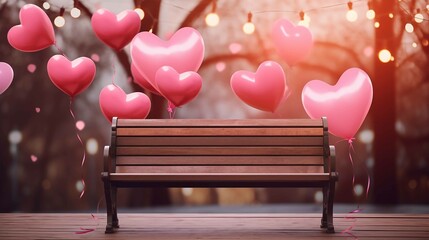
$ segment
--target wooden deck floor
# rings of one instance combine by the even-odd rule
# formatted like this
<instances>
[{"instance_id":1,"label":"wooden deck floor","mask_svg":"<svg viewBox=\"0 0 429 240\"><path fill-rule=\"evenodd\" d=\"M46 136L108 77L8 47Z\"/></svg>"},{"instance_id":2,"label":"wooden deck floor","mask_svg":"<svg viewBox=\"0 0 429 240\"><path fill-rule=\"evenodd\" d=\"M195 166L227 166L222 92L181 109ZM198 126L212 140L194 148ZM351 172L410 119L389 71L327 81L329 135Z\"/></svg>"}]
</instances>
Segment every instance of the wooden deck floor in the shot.
<instances>
[{"instance_id":1,"label":"wooden deck floor","mask_svg":"<svg viewBox=\"0 0 429 240\"><path fill-rule=\"evenodd\" d=\"M354 219L346 219L344 214L335 215L334 222L337 234L326 234L319 228L320 220L320 214L210 214L179 214L175 213L139 214L119 214L121 228L114 234L104 235L105 219L105 214L96 214L97 219L93 219L90 214L37 214L5 213L0 215L0 239L128 239L166 240L211 239L262 239L266 240L281 239L354 239L349 235L341 232L349 227L356 221L351 233L359 239L429 239L429 214L353 214ZM89 228L96 228L95 231L84 234L76 234L80 227Z\"/></svg>"}]
</instances>

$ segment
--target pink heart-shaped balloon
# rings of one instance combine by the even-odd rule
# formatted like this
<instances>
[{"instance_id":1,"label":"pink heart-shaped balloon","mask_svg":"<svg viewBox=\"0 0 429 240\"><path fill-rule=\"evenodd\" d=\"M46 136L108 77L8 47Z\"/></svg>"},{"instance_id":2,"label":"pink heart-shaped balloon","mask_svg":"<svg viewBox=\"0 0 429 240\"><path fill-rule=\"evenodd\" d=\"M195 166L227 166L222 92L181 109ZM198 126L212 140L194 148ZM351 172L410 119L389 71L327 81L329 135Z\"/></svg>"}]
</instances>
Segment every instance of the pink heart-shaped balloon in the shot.
<instances>
[{"instance_id":1,"label":"pink heart-shaped balloon","mask_svg":"<svg viewBox=\"0 0 429 240\"><path fill-rule=\"evenodd\" d=\"M176 107L183 105L194 99L198 94L201 89L202 85L202 78L198 73L190 71L179 74L174 68L168 66L164 66L157 71L155 77L158 90L162 95Z\"/></svg>"},{"instance_id":2,"label":"pink heart-shaped balloon","mask_svg":"<svg viewBox=\"0 0 429 240\"><path fill-rule=\"evenodd\" d=\"M274 112L284 97L287 90L285 75L281 66L277 63L273 61L265 61L260 65L255 73L242 70L234 73L231 78L230 84L233 91L242 101L255 108L265 111Z\"/></svg>"},{"instance_id":3,"label":"pink heart-shaped balloon","mask_svg":"<svg viewBox=\"0 0 429 240\"><path fill-rule=\"evenodd\" d=\"M1 94L7 90L11 84L14 76L14 73L12 68L9 64L4 62L0 62L0 94Z\"/></svg>"},{"instance_id":4,"label":"pink heart-shaped balloon","mask_svg":"<svg viewBox=\"0 0 429 240\"><path fill-rule=\"evenodd\" d=\"M94 62L90 59L86 57L81 57L74 60L70 61L65 57L61 55L55 55L49 59L47 66L48 74L53 84L65 93L72 97L80 93L88 87L92 82L94 78L96 71L96 67Z\"/></svg>"},{"instance_id":5,"label":"pink heart-shaped balloon","mask_svg":"<svg viewBox=\"0 0 429 240\"><path fill-rule=\"evenodd\" d=\"M120 87L110 84L102 89L99 96L99 102L101 110L106 119L111 122L113 117L125 118L130 119L142 119L146 118L150 111L151 107L151 102L148 96L143 93L139 92L135 92L130 94L126 94Z\"/></svg>"},{"instance_id":6,"label":"pink heart-shaped balloon","mask_svg":"<svg viewBox=\"0 0 429 240\"><path fill-rule=\"evenodd\" d=\"M140 86L145 89L149 91L158 95L161 95L155 87L153 87L151 83L150 83L142 76L133 63L131 63L131 72L135 82Z\"/></svg>"},{"instance_id":7,"label":"pink heart-shaped balloon","mask_svg":"<svg viewBox=\"0 0 429 240\"><path fill-rule=\"evenodd\" d=\"M132 10L127 10L123 11L117 15L113 13L106 9L98 9L93 15L91 19L91 24L96 35L100 40L115 50L119 50L126 46L140 30L141 22L138 13Z\"/></svg>"},{"instance_id":8,"label":"pink heart-shaped balloon","mask_svg":"<svg viewBox=\"0 0 429 240\"><path fill-rule=\"evenodd\" d=\"M32 4L25 4L21 9L19 13L19 18L22 25L17 25L13 27L8 31L7 38L10 45L16 49L21 51L28 52L33 52L41 50L50 46L55 43L55 36L52 24L49 18L43 10L37 6Z\"/></svg>"},{"instance_id":9,"label":"pink heart-shaped balloon","mask_svg":"<svg viewBox=\"0 0 429 240\"><path fill-rule=\"evenodd\" d=\"M204 55L204 43L201 34L196 30L190 27L186 27L180 29L172 35L170 39L167 41L162 40L155 35L149 32L142 32L136 35L131 44L131 57L134 65L141 74L152 86L156 88L155 77L157 70L164 66L170 66L180 73L191 71L196 72L201 65Z\"/></svg>"},{"instance_id":10,"label":"pink heart-shaped balloon","mask_svg":"<svg viewBox=\"0 0 429 240\"><path fill-rule=\"evenodd\" d=\"M336 84L332 86L322 81L316 80L311 81L306 84L302 92L302 102L305 110L310 117L314 119L323 117L327 117L329 125L329 132L337 136L347 139L352 139L362 124L368 112L372 102L373 96L373 89L371 81L366 72L358 68L350 68L343 73Z\"/></svg>"},{"instance_id":11,"label":"pink heart-shaped balloon","mask_svg":"<svg viewBox=\"0 0 429 240\"><path fill-rule=\"evenodd\" d=\"M272 30L272 34L273 42L280 56L285 60L287 64L291 66L298 62L302 60L309 54L311 49L313 45L312 35L308 28L301 26L296 26L288 20L284 19L278 19L274 24Z\"/></svg>"}]
</instances>

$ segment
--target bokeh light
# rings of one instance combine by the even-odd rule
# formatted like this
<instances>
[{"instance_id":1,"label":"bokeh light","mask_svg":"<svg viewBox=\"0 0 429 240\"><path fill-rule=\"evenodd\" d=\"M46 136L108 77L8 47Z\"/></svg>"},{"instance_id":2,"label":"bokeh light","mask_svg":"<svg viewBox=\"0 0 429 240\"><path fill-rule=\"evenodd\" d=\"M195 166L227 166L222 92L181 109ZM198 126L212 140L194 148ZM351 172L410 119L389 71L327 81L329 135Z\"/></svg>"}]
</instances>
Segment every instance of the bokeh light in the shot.
<instances>
[{"instance_id":1,"label":"bokeh light","mask_svg":"<svg viewBox=\"0 0 429 240\"><path fill-rule=\"evenodd\" d=\"M220 19L217 13L212 12L212 13L207 14L206 18L205 19L206 24L211 27L214 27L218 25L220 20Z\"/></svg>"}]
</instances>

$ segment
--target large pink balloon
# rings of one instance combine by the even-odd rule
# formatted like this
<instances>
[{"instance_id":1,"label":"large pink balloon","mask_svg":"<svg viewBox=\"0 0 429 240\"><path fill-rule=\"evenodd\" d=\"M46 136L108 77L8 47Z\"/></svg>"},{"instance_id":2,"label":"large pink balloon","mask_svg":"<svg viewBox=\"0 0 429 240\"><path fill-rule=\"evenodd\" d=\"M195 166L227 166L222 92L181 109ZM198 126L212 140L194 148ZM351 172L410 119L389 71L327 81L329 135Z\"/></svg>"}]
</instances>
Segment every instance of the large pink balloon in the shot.
<instances>
[{"instance_id":1,"label":"large pink balloon","mask_svg":"<svg viewBox=\"0 0 429 240\"><path fill-rule=\"evenodd\" d=\"M55 55L49 59L47 66L48 75L55 86L71 97L73 97L78 94L85 90L92 82L95 76L96 70L96 66L92 60L86 57L81 57L74 60L70 61L65 57L61 55Z\"/></svg>"},{"instance_id":2,"label":"large pink balloon","mask_svg":"<svg viewBox=\"0 0 429 240\"><path fill-rule=\"evenodd\" d=\"M313 45L312 35L308 28L301 26L296 26L288 20L284 19L278 19L274 24L272 30L272 36L274 44L280 56L285 60L287 64L291 66L302 60L309 54L311 49Z\"/></svg>"},{"instance_id":3,"label":"large pink balloon","mask_svg":"<svg viewBox=\"0 0 429 240\"><path fill-rule=\"evenodd\" d=\"M131 72L135 82L140 86L145 89L149 91L158 95L161 95L156 88L143 77L137 69L133 63L131 63Z\"/></svg>"},{"instance_id":4,"label":"large pink balloon","mask_svg":"<svg viewBox=\"0 0 429 240\"><path fill-rule=\"evenodd\" d=\"M233 92L244 102L253 107L264 111L275 112L284 97L287 90L286 80L284 72L281 66L277 63L273 61L265 61L260 65L255 73L243 70L235 72L232 76L230 82Z\"/></svg>"},{"instance_id":5,"label":"large pink balloon","mask_svg":"<svg viewBox=\"0 0 429 240\"><path fill-rule=\"evenodd\" d=\"M106 119L111 122L113 117L125 118L132 119L142 119L146 118L150 111L151 105L150 98L143 93L135 92L130 94L126 94L120 87L110 84L102 89L99 96L99 102L101 110Z\"/></svg>"},{"instance_id":6,"label":"large pink balloon","mask_svg":"<svg viewBox=\"0 0 429 240\"><path fill-rule=\"evenodd\" d=\"M187 103L194 99L198 94L201 89L202 85L202 78L198 73L189 71L180 74L174 69L168 66L164 66L157 71L155 79L156 79L156 83L160 93L176 107L181 106Z\"/></svg>"},{"instance_id":7,"label":"large pink balloon","mask_svg":"<svg viewBox=\"0 0 429 240\"><path fill-rule=\"evenodd\" d=\"M336 85L332 86L322 81L314 80L307 83L304 87L302 94L302 102L305 110L310 117L314 119L320 118L324 116L328 118L329 128L329 132L337 136L347 139L353 138L358 130L361 126L368 112L372 102L373 96L373 89L371 81L366 72L358 68L350 68L343 73Z\"/></svg>"},{"instance_id":8,"label":"large pink balloon","mask_svg":"<svg viewBox=\"0 0 429 240\"><path fill-rule=\"evenodd\" d=\"M179 73L190 71L197 71L201 65L204 57L204 43L201 34L196 30L190 27L186 27L180 29L172 35L170 39L167 41L162 40L155 35L149 32L142 32L136 35L131 44L131 57L134 65L141 74L152 86L156 88L155 75L158 69L164 66L169 66L175 69Z\"/></svg>"},{"instance_id":9,"label":"large pink balloon","mask_svg":"<svg viewBox=\"0 0 429 240\"><path fill-rule=\"evenodd\" d=\"M9 64L4 62L0 62L0 94L1 94L7 90L11 84L13 79L14 73L12 68Z\"/></svg>"},{"instance_id":10,"label":"large pink balloon","mask_svg":"<svg viewBox=\"0 0 429 240\"><path fill-rule=\"evenodd\" d=\"M126 46L140 30L141 22L139 16L136 11L131 10L127 10L123 11L117 15L113 13L106 9L98 9L93 15L91 19L91 23L94 31L97 37L103 42L115 50L119 50Z\"/></svg>"},{"instance_id":11,"label":"large pink balloon","mask_svg":"<svg viewBox=\"0 0 429 240\"><path fill-rule=\"evenodd\" d=\"M33 52L41 50L50 46L55 43L55 35L52 24L49 18L43 10L37 6L32 4L25 4L21 9L19 13L19 18L22 25L17 25L13 27L8 31L7 38L11 46L18 50L26 52Z\"/></svg>"}]
</instances>

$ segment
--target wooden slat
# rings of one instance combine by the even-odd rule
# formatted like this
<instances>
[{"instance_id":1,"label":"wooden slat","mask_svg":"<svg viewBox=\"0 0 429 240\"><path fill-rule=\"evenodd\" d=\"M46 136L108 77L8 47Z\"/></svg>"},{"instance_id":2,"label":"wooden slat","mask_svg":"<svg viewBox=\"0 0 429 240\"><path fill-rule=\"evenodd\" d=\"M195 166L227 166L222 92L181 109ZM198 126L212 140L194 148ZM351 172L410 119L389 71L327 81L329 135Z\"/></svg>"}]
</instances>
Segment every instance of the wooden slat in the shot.
<instances>
[{"instance_id":1,"label":"wooden slat","mask_svg":"<svg viewBox=\"0 0 429 240\"><path fill-rule=\"evenodd\" d=\"M280 136L258 137L212 137L214 136L206 137L196 137L188 136L182 137L178 136L174 137L169 136L167 137L154 136L138 137L120 136L116 138L117 146L155 146L160 145L165 146L174 145L172 146L209 145L218 146L227 145L231 146L234 145L241 146L239 145L258 146L266 145L277 146L312 146L323 145L323 137L288 137Z\"/></svg>"},{"instance_id":2,"label":"wooden slat","mask_svg":"<svg viewBox=\"0 0 429 240\"><path fill-rule=\"evenodd\" d=\"M159 182L167 181L166 182L184 181L188 182L197 181L231 181L254 182L258 181L262 182L279 181L295 181L299 182L308 181L310 182L315 181L327 181L330 177L328 173L309 173L304 175L300 173L213 173L209 174L205 173L156 173L135 173L131 174L127 173L111 173L110 176L111 181L118 181Z\"/></svg>"},{"instance_id":3,"label":"wooden slat","mask_svg":"<svg viewBox=\"0 0 429 240\"><path fill-rule=\"evenodd\" d=\"M255 128L230 128L226 127L214 128L173 128L169 126L167 127L157 128L149 127L145 128L141 127L137 128L117 128L117 136L253 136L319 136L323 136L323 128Z\"/></svg>"},{"instance_id":4,"label":"wooden slat","mask_svg":"<svg viewBox=\"0 0 429 240\"><path fill-rule=\"evenodd\" d=\"M306 173L323 173L323 167L319 166L255 166L116 166L116 173L173 173L171 174L180 173Z\"/></svg>"},{"instance_id":5,"label":"wooden slat","mask_svg":"<svg viewBox=\"0 0 429 240\"><path fill-rule=\"evenodd\" d=\"M186 156L177 156L173 158L160 156L155 157L151 156L118 156L116 159L116 165L262 165L305 165L323 165L323 156L266 156L262 157L250 156L237 156L233 158L226 158L222 156L196 156L192 157Z\"/></svg>"},{"instance_id":6,"label":"wooden slat","mask_svg":"<svg viewBox=\"0 0 429 240\"><path fill-rule=\"evenodd\" d=\"M323 147L118 147L115 152L119 156L128 155L151 156L166 156L170 155L179 156L191 156L195 155L210 156L263 156L265 155L270 156L295 155L302 155L306 156L319 155L323 155Z\"/></svg>"},{"instance_id":7,"label":"wooden slat","mask_svg":"<svg viewBox=\"0 0 429 240\"><path fill-rule=\"evenodd\" d=\"M149 126L158 127L172 126L185 127L199 127L203 126L212 127L239 126L243 126L250 127L248 126L287 127L322 127L323 124L321 119L254 119L118 119L117 127L122 127Z\"/></svg>"}]
</instances>

